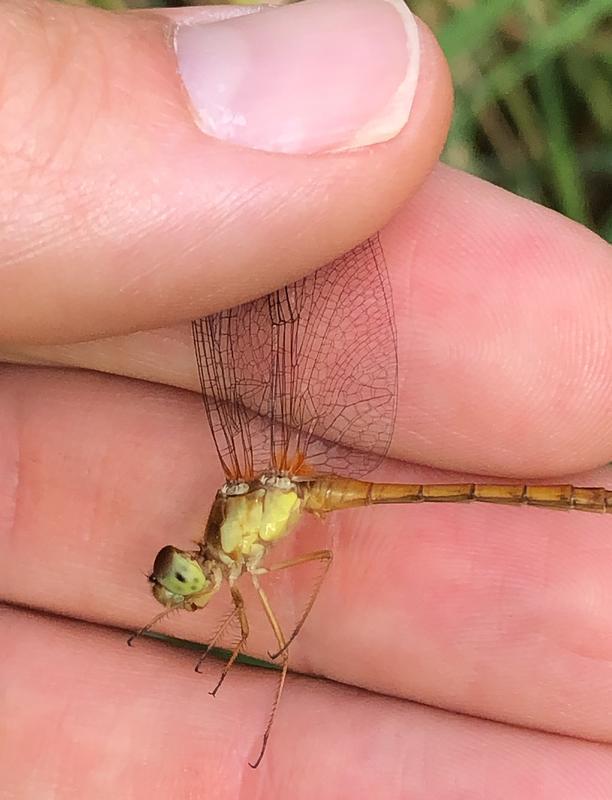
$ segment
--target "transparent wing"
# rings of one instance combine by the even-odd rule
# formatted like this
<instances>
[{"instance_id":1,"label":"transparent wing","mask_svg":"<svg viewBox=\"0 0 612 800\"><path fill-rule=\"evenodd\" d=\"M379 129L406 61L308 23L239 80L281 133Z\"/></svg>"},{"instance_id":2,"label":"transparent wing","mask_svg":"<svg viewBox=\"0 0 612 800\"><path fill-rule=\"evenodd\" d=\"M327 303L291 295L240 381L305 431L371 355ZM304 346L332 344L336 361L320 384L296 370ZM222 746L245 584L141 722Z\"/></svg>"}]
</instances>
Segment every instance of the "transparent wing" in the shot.
<instances>
[{"instance_id":1,"label":"transparent wing","mask_svg":"<svg viewBox=\"0 0 612 800\"><path fill-rule=\"evenodd\" d=\"M396 337L389 282L378 235L305 278L255 301L193 321L193 334L203 398L221 464L228 479L251 479L265 470L298 475L325 473L363 475L379 464L390 443L396 411L397 369Z\"/></svg>"}]
</instances>

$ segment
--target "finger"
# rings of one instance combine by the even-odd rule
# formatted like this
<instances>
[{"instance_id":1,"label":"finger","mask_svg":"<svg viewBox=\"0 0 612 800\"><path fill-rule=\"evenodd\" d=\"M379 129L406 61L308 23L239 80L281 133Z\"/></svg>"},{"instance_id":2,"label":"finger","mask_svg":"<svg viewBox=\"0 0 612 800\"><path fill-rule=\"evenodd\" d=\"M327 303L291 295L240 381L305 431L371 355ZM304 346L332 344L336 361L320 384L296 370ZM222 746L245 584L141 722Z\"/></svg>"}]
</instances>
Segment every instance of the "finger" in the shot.
<instances>
[{"instance_id":1,"label":"finger","mask_svg":"<svg viewBox=\"0 0 612 800\"><path fill-rule=\"evenodd\" d=\"M408 458L445 468L523 477L581 471L612 460L612 248L595 234L558 214L463 173L441 168L386 229L387 253L393 263L406 253L409 268L394 295L399 318L409 318L400 360L400 416L396 431L399 441L412 439Z\"/></svg>"},{"instance_id":2,"label":"finger","mask_svg":"<svg viewBox=\"0 0 612 800\"><path fill-rule=\"evenodd\" d=\"M206 687L215 681L215 670L207 667L204 676L193 673L193 654L150 642L129 651L121 635L91 626L7 610L1 617L2 633L16 644L0 662L5 726L0 762L4 788L13 796L34 795L40 787L54 786L58 797L105 797L200 796L204 787L219 799L261 795L280 796L289 784L292 798L376 797L385 800L409 797L436 800L453 796L459 784L469 798L510 800L523 795L526 784L532 800L584 797L596 798L612 777L611 748L484 722L290 675L264 761L257 770L250 770L246 761L256 753L275 677L267 671L235 667L223 690L213 699L206 694ZM346 763L358 765L347 771Z\"/></svg>"},{"instance_id":3,"label":"finger","mask_svg":"<svg viewBox=\"0 0 612 800\"><path fill-rule=\"evenodd\" d=\"M552 212L467 175L440 167L381 235L392 280L398 332L400 391L392 455L403 459L480 474L528 477L583 471L611 460L612 422L612 275L609 246L589 231ZM81 366L193 388L198 385L189 329L184 327L83 344L41 348L3 348L4 359Z\"/></svg>"},{"instance_id":4,"label":"finger","mask_svg":"<svg viewBox=\"0 0 612 800\"><path fill-rule=\"evenodd\" d=\"M305 518L299 531L273 550L275 561L330 545L326 531L333 534L334 564L310 617L290 653L296 669L450 709L589 738L612 741L612 643L612 539L611 516L471 505L467 506L375 507L330 515L327 525ZM2 430L0 587L6 600L133 629L149 621L157 611L144 576L158 549L169 543L189 550L200 537L219 481L219 471L196 398L184 393L101 376L26 370L5 373L0 394ZM308 601L316 574L298 568L279 574L269 587L270 599L287 629ZM209 631L207 610L175 617L159 629L200 642ZM245 593L252 618L251 651L263 656L271 646L270 635L248 586ZM449 479L445 474L430 475L389 464L398 480Z\"/></svg>"},{"instance_id":5,"label":"finger","mask_svg":"<svg viewBox=\"0 0 612 800\"><path fill-rule=\"evenodd\" d=\"M19 54L7 61L4 94L17 98L0 117L5 234L0 244L0 340L15 342L75 341L170 324L255 296L290 281L348 249L384 225L401 202L419 185L436 160L445 136L451 100L446 66L434 39L398 0L319 0L214 22L205 9L203 25L196 22L196 10L175 29L164 14L108 14L89 8L13 0L5 6L0 51Z\"/></svg>"}]
</instances>

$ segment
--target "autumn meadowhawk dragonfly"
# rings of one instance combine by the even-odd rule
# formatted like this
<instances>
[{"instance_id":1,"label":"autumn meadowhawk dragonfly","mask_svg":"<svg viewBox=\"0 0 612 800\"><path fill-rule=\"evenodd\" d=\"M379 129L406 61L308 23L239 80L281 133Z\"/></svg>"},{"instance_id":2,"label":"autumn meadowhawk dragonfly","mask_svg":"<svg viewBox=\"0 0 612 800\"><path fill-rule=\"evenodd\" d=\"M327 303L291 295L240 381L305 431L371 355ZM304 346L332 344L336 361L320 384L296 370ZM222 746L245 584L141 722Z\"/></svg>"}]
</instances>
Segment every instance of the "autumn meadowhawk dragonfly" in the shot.
<instances>
[{"instance_id":1,"label":"autumn meadowhawk dragonfly","mask_svg":"<svg viewBox=\"0 0 612 800\"><path fill-rule=\"evenodd\" d=\"M471 501L612 513L612 490L563 486L476 484L409 485L367 482L361 479L383 459L390 444L396 409L397 362L396 337L389 282L379 237L374 237L315 273L255 301L196 320L192 328L203 399L225 480L216 495L201 541L192 553L168 545L158 553L149 579L154 597L166 608L143 631L174 609L194 611L203 608L226 583L234 606L210 642L204 656L231 623L239 625L240 634L213 694L217 691L232 664L245 647L250 627L238 580L247 573L254 586L278 645L271 657L280 663L279 679L271 714L255 766L261 762L287 673L289 648L305 621L332 560L331 550L319 550L277 563L267 557L273 545L288 535L304 513L322 516L331 511L373 504ZM310 562L321 562L321 576L301 616L288 633L282 627L261 584L260 576Z\"/></svg>"}]
</instances>

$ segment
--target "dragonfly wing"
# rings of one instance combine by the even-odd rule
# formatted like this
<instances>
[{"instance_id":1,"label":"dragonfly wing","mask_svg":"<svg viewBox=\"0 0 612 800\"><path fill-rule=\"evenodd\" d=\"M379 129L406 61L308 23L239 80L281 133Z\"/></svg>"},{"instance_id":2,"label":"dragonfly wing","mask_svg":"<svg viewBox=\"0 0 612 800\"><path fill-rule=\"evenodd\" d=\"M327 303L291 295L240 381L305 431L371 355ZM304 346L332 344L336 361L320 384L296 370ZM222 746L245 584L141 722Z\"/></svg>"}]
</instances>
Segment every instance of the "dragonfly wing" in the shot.
<instances>
[{"instance_id":1,"label":"dragonfly wing","mask_svg":"<svg viewBox=\"0 0 612 800\"><path fill-rule=\"evenodd\" d=\"M271 469L296 475L329 472L362 475L374 468L388 450L394 424L397 392L397 362L396 337L390 287L380 241L377 235L307 277L257 300L195 321L192 325L204 402L221 462L228 478L249 477Z\"/></svg>"}]
</instances>

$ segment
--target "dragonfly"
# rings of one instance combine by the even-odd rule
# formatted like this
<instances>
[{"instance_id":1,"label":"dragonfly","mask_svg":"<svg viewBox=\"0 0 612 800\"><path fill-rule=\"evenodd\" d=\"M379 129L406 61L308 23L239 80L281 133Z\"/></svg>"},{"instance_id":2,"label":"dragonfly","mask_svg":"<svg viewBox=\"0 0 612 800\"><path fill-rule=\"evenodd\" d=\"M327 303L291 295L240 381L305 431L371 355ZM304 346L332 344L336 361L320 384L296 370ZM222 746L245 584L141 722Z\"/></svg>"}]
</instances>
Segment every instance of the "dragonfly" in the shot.
<instances>
[{"instance_id":1,"label":"dragonfly","mask_svg":"<svg viewBox=\"0 0 612 800\"><path fill-rule=\"evenodd\" d=\"M256 300L195 320L192 324L196 360L205 410L225 480L214 499L201 540L191 552L168 544L158 552L149 579L153 596L165 609L134 637L147 631L166 614L176 610L196 611L205 607L222 586L228 585L233 607L208 644L195 670L232 624L239 628L239 635L212 694L216 694L233 664L248 644L249 622L239 583L244 575L251 580L277 644L270 656L280 668L271 712L253 768L262 762L288 671L290 646L305 623L332 562L332 551L324 548L276 563L269 555L275 544L289 535L305 514L323 517L331 511L380 504L481 502L612 513L612 490L561 485L519 485L464 483L422 485L369 482L363 478L382 461L389 449L397 408L398 356L391 288L379 234L312 274ZM322 568L309 600L290 632L284 631L262 585L262 576L309 563L318 562Z\"/></svg>"}]
</instances>

